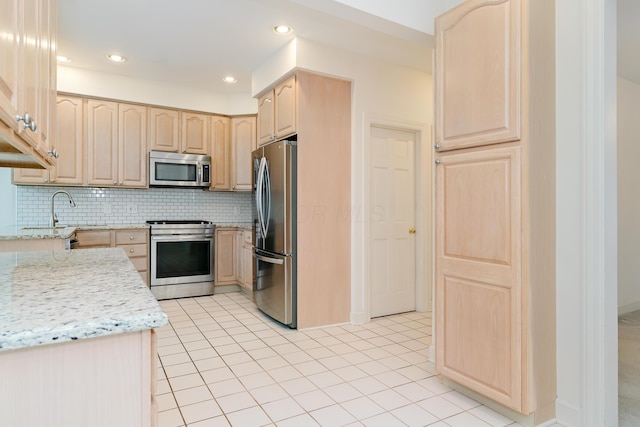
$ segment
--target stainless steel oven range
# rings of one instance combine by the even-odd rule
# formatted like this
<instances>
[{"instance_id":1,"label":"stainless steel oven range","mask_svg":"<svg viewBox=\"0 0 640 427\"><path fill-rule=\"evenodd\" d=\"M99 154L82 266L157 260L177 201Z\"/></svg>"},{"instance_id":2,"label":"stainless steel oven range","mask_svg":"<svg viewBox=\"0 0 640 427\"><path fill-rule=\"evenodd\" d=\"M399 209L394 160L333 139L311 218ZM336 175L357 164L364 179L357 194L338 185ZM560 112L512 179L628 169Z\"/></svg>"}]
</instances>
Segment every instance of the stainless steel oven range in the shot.
<instances>
[{"instance_id":1,"label":"stainless steel oven range","mask_svg":"<svg viewBox=\"0 0 640 427\"><path fill-rule=\"evenodd\" d=\"M151 254L150 258L151 270L150 285L151 291L158 300L214 294L214 235L215 225L208 221L155 220L146 222L150 225Z\"/></svg>"}]
</instances>

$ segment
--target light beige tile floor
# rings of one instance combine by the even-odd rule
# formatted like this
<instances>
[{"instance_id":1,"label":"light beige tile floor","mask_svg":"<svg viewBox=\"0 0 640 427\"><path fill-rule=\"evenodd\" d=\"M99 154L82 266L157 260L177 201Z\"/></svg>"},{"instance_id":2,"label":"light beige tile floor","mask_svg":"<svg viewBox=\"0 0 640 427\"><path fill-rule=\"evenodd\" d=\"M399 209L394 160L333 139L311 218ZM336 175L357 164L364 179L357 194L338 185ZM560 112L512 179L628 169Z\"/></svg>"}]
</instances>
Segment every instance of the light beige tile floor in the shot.
<instances>
[{"instance_id":1,"label":"light beige tile floor","mask_svg":"<svg viewBox=\"0 0 640 427\"><path fill-rule=\"evenodd\" d=\"M441 384L434 375L435 369L427 360L427 349L431 339L431 313L410 313L380 318L363 325L346 325L298 331L281 326L260 312L249 298L240 293L228 293L213 296L162 301L161 305L169 316L170 324L158 330L158 382L156 391L159 427L268 426L413 426L458 427L519 426L511 420Z\"/></svg>"}]
</instances>

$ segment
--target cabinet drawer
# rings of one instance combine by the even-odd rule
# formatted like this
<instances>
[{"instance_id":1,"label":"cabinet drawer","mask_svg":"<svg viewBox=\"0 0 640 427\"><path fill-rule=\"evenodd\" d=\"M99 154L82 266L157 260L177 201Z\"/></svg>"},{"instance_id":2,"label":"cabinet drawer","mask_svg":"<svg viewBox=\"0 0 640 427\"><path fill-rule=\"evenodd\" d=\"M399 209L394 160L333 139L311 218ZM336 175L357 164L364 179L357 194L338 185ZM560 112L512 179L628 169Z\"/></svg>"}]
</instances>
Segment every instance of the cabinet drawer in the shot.
<instances>
[{"instance_id":1,"label":"cabinet drawer","mask_svg":"<svg viewBox=\"0 0 640 427\"><path fill-rule=\"evenodd\" d=\"M97 230L95 231L77 231L76 233L79 247L111 247L111 232L108 230Z\"/></svg>"},{"instance_id":2,"label":"cabinet drawer","mask_svg":"<svg viewBox=\"0 0 640 427\"><path fill-rule=\"evenodd\" d=\"M120 245L124 245L142 243L148 243L148 229L137 229L135 230L117 230L115 234L115 244L119 246Z\"/></svg>"},{"instance_id":3,"label":"cabinet drawer","mask_svg":"<svg viewBox=\"0 0 640 427\"><path fill-rule=\"evenodd\" d=\"M115 245L119 248L122 248L129 257L146 257L148 252L147 245L143 243L141 244Z\"/></svg>"},{"instance_id":4,"label":"cabinet drawer","mask_svg":"<svg viewBox=\"0 0 640 427\"><path fill-rule=\"evenodd\" d=\"M131 258L130 260L135 267L138 272L146 272L148 269L148 258L144 257L139 257L141 258Z\"/></svg>"}]
</instances>

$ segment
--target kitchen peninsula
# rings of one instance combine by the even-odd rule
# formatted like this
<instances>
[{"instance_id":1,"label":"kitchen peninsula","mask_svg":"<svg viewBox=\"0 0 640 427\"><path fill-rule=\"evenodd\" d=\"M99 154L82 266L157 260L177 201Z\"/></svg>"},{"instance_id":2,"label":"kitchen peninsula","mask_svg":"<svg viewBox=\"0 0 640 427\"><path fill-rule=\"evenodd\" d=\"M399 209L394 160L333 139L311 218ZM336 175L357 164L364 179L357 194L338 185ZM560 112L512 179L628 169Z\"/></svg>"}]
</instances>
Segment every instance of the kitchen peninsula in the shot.
<instances>
[{"instance_id":1,"label":"kitchen peninsula","mask_svg":"<svg viewBox=\"0 0 640 427\"><path fill-rule=\"evenodd\" d=\"M10 252L0 253L0 378L0 419L13 427L43 425L52 426L153 426L155 409L153 400L156 358L154 328L166 325L167 317L122 249L106 248L60 251Z\"/></svg>"}]
</instances>

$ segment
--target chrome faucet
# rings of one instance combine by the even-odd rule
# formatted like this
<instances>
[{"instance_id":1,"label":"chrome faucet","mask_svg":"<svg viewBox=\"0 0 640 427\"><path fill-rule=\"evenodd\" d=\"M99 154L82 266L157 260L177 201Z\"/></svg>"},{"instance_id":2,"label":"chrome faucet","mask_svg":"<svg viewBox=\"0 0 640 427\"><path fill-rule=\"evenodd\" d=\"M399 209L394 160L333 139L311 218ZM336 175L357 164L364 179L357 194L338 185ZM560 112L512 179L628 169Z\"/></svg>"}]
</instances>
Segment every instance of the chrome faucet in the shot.
<instances>
[{"instance_id":1,"label":"chrome faucet","mask_svg":"<svg viewBox=\"0 0 640 427\"><path fill-rule=\"evenodd\" d=\"M57 216L54 211L54 200L56 195L62 193L67 195L69 199L69 201L72 207L76 207L76 204L73 198L70 193L64 190L58 190L53 193L51 197L51 210L50 227L54 228L58 222Z\"/></svg>"}]
</instances>

